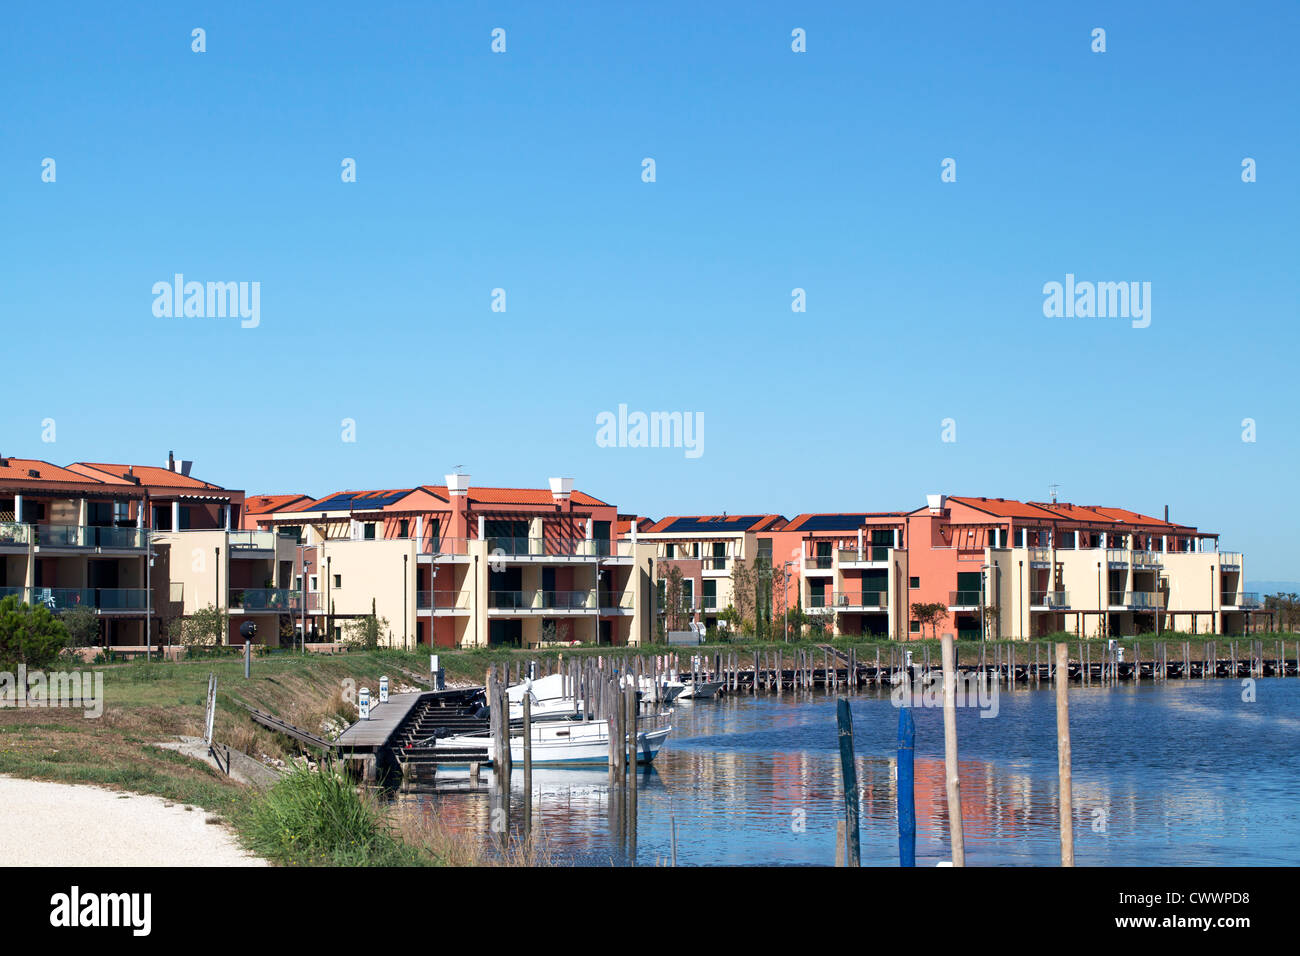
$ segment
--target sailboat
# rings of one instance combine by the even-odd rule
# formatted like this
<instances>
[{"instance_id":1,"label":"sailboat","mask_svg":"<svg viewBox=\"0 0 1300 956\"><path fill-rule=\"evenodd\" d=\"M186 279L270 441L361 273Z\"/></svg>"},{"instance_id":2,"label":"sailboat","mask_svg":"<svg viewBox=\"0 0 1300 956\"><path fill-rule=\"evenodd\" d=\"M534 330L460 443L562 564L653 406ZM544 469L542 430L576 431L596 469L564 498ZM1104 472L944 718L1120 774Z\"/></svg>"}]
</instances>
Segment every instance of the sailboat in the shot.
<instances>
[{"instance_id":1,"label":"sailboat","mask_svg":"<svg viewBox=\"0 0 1300 956\"><path fill-rule=\"evenodd\" d=\"M571 718L542 721L531 726L531 760L534 765L558 766L607 765L609 758L609 724L607 720L576 720ZM651 763L670 734L673 727L665 721L653 719L639 722L636 735L637 763L642 765ZM486 749L491 753L491 737L489 731L438 738L434 746L453 750ZM511 732L510 745L512 764L522 764L524 757L524 742L522 730ZM646 724L645 729L639 729L642 723Z\"/></svg>"}]
</instances>

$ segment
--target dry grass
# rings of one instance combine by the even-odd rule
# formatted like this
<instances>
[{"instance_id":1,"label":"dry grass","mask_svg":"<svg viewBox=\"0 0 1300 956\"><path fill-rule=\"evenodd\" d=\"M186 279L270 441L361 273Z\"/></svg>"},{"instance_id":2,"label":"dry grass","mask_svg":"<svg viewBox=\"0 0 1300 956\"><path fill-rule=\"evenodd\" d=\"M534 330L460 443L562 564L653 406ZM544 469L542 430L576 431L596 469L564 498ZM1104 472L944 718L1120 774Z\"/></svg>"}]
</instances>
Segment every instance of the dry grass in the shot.
<instances>
[{"instance_id":1,"label":"dry grass","mask_svg":"<svg viewBox=\"0 0 1300 956\"><path fill-rule=\"evenodd\" d=\"M535 828L530 828L527 839L511 836L505 848L490 845L481 833L441 820L435 806L429 802L393 804L388 810L386 821L399 840L426 853L443 865L458 867L500 866L505 867L535 867L552 865L552 855Z\"/></svg>"}]
</instances>

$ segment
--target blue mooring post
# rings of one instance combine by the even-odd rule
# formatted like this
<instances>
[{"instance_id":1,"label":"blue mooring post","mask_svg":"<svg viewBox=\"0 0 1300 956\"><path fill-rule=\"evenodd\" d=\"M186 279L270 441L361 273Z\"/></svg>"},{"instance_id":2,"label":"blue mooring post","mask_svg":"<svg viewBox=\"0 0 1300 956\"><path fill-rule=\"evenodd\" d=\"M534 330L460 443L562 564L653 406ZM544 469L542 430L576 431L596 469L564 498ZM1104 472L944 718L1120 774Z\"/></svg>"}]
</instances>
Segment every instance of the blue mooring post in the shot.
<instances>
[{"instance_id":1,"label":"blue mooring post","mask_svg":"<svg viewBox=\"0 0 1300 956\"><path fill-rule=\"evenodd\" d=\"M845 803L847 866L860 867L859 820L858 793L854 752L852 718L848 698L839 698L837 709L837 720Z\"/></svg>"},{"instance_id":2,"label":"blue mooring post","mask_svg":"<svg viewBox=\"0 0 1300 956\"><path fill-rule=\"evenodd\" d=\"M898 816L900 867L915 867L916 833L914 791L914 747L915 729L910 707L904 706L899 709L897 764L897 810Z\"/></svg>"}]
</instances>

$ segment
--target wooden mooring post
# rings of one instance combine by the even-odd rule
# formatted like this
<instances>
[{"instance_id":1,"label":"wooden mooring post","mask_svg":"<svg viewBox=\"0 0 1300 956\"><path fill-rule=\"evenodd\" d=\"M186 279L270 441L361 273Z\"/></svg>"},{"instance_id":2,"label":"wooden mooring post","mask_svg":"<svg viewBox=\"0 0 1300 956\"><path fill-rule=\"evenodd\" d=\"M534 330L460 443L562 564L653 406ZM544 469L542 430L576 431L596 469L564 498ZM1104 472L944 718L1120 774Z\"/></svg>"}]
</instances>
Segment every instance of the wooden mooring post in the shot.
<instances>
[{"instance_id":1,"label":"wooden mooring post","mask_svg":"<svg viewBox=\"0 0 1300 956\"><path fill-rule=\"evenodd\" d=\"M914 750L915 730L910 707L904 706L899 709L897 752L897 789L898 841L901 867L915 867L916 827L915 816L914 769Z\"/></svg>"},{"instance_id":2,"label":"wooden mooring post","mask_svg":"<svg viewBox=\"0 0 1300 956\"><path fill-rule=\"evenodd\" d=\"M1058 745L1059 809L1061 866L1074 866L1073 828L1070 737L1068 707L1068 679L1056 681L1056 705ZM1058 643L1056 647L1056 666L1059 673L1068 673L1068 644Z\"/></svg>"},{"instance_id":3,"label":"wooden mooring post","mask_svg":"<svg viewBox=\"0 0 1300 956\"><path fill-rule=\"evenodd\" d=\"M943 706L945 741L945 770L952 863L953 867L965 867L964 843L958 764L958 746L956 722L955 697L957 680L954 642L951 633L942 636L942 661L944 681L943 695Z\"/></svg>"},{"instance_id":4,"label":"wooden mooring post","mask_svg":"<svg viewBox=\"0 0 1300 956\"><path fill-rule=\"evenodd\" d=\"M837 721L839 745L841 760L841 773L845 804L844 824L846 839L846 866L860 866L858 795L851 708L848 698L840 697L837 703Z\"/></svg>"}]
</instances>

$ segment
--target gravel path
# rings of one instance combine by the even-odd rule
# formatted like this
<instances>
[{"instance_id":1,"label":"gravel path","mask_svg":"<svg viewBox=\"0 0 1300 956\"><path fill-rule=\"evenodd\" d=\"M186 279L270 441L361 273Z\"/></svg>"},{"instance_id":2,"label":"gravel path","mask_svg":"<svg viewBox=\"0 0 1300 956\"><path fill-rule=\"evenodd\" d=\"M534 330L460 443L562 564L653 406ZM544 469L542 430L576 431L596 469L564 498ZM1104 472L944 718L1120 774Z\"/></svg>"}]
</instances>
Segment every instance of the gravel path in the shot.
<instances>
[{"instance_id":1,"label":"gravel path","mask_svg":"<svg viewBox=\"0 0 1300 956\"><path fill-rule=\"evenodd\" d=\"M206 823L210 815L201 808L169 803L158 797L122 793L91 786L35 781L0 775L0 859L8 866L249 866L266 865L265 861L245 853L226 826Z\"/></svg>"}]
</instances>

